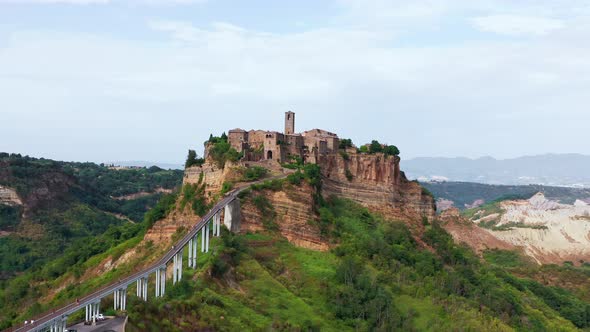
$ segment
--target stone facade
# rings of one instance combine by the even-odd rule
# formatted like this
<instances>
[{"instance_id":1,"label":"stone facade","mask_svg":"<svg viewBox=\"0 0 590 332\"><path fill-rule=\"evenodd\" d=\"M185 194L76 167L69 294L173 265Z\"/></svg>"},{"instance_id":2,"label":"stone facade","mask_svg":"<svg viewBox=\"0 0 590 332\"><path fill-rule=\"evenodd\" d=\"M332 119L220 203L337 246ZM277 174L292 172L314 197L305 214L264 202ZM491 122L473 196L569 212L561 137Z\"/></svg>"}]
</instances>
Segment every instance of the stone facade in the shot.
<instances>
[{"instance_id":1,"label":"stone facade","mask_svg":"<svg viewBox=\"0 0 590 332\"><path fill-rule=\"evenodd\" d=\"M320 157L337 153L339 145L339 139L336 134L320 129L315 129L301 133L295 133L295 112L285 112L285 126L284 133L273 131L254 130L246 131L238 128L230 130L228 134L228 139L231 146L239 152L244 152L244 161L250 161L273 160L281 163L290 161L294 157L299 157L307 163L317 163Z\"/></svg>"}]
</instances>

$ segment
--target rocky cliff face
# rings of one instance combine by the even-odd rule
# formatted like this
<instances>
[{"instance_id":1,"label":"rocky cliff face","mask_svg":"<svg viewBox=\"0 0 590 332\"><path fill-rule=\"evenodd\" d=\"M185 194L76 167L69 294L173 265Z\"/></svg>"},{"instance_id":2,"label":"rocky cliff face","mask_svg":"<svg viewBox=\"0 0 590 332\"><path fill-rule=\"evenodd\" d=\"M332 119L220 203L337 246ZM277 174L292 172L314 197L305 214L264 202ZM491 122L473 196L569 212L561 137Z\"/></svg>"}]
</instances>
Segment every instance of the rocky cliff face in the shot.
<instances>
[{"instance_id":1,"label":"rocky cliff face","mask_svg":"<svg viewBox=\"0 0 590 332\"><path fill-rule=\"evenodd\" d=\"M353 200L388 218L407 221L419 228L423 218L433 219L436 211L435 202L431 195L427 194L418 183L407 180L399 165L400 158L378 154L358 154L351 151L347 156L333 154L321 157L318 163L322 171L322 192L325 197L335 195ZM307 185L297 186L286 185L286 189L279 191L265 190L251 193L242 203L241 232L257 231L270 227L274 227L291 242L297 245L318 250L328 250L328 243L322 240L317 223L309 222L318 219L312 208L313 204L313 189ZM252 166L242 163L226 164L224 168L218 168L214 163L208 162L202 166L185 169L184 184L199 183L200 178L205 183L208 197L219 193L225 181L239 182L241 168ZM156 223L146 235L146 239L156 242L168 241L179 226L189 227L199 218L186 209L183 211L175 211L165 219ZM275 175L283 171L275 169L280 165L274 163L270 165L257 165L271 169L271 174ZM262 200L272 211L261 209ZM256 196L257 202L252 201Z\"/></svg>"},{"instance_id":2,"label":"rocky cliff face","mask_svg":"<svg viewBox=\"0 0 590 332\"><path fill-rule=\"evenodd\" d=\"M265 229L266 226L271 228L276 227L280 233L292 243L298 246L316 250L328 250L328 243L321 238L318 224L315 222L317 218L312 209L313 203L312 193L315 190L305 183L300 186L296 186L286 185L282 191L276 191L266 190L250 193L247 197L242 200L242 217L241 232L253 232ZM269 209L264 209L265 205Z\"/></svg>"},{"instance_id":3,"label":"rocky cliff face","mask_svg":"<svg viewBox=\"0 0 590 332\"><path fill-rule=\"evenodd\" d=\"M335 195L351 199L364 205L374 211L379 212L390 218L417 221L426 216L429 220L434 218L436 209L434 199L424 191L418 183L407 180L399 165L400 158L381 154L364 154L350 153L346 155L330 155L320 158L319 165L321 166L323 178L323 192L325 196Z\"/></svg>"},{"instance_id":4,"label":"rocky cliff face","mask_svg":"<svg viewBox=\"0 0 590 332\"><path fill-rule=\"evenodd\" d=\"M23 203L14 189L7 187L0 186L0 204L4 204L13 206L16 205L22 205Z\"/></svg>"}]
</instances>

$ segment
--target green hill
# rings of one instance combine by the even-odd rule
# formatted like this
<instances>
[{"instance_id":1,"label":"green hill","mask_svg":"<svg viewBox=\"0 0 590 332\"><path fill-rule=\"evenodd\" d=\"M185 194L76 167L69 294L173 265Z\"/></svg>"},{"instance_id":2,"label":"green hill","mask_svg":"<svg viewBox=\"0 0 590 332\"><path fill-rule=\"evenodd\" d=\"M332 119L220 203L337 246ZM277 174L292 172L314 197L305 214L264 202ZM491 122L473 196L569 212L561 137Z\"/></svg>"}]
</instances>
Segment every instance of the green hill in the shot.
<instances>
[{"instance_id":1,"label":"green hill","mask_svg":"<svg viewBox=\"0 0 590 332\"><path fill-rule=\"evenodd\" d=\"M0 295L1 319L9 318L25 299L38 297L41 293L30 285L39 280L49 280L59 276L69 269L78 267L89 258L140 234L145 228L142 222L144 213L156 204L163 194L154 191L158 188L171 190L180 185L183 171L154 168L145 169L115 170L91 163L74 163L32 158L15 154L0 153L0 186L15 189L23 204L0 204ZM146 194L134 199L115 199L115 197L144 191Z\"/></svg>"},{"instance_id":2,"label":"green hill","mask_svg":"<svg viewBox=\"0 0 590 332\"><path fill-rule=\"evenodd\" d=\"M564 331L590 330L590 293L584 283L590 276L588 266L540 267L528 263L515 253L490 250L481 259L468 248L457 245L437 221L430 223L424 221L425 231L413 235L403 221L387 220L350 201L333 197L325 201L318 199L317 213L332 250L321 252L295 247L271 227L257 233L233 234L224 229L222 237L212 239L211 253L198 253L198 270L184 269L182 281L173 286L169 282L164 298L150 298L147 302L139 300L132 290L128 291L128 331L255 331L264 330L297 331ZM65 303L129 273L135 265L158 254L143 238L142 225L114 221L110 228L75 248L86 255L76 255L67 249L63 254L4 283L0 295L3 326L28 318L42 311ZM114 263L125 251L136 254L110 271L81 280L79 276L94 268L110 256ZM147 225L172 203L169 196L150 212ZM72 199L97 214L103 211L81 199ZM59 290L54 298L45 304L39 301L53 289ZM558 287L542 279L550 275L559 277ZM73 176L80 188L84 188L81 178ZM58 269L50 276L53 266L65 266L63 270ZM107 298L103 304L108 309L112 299ZM177 238L183 234L181 228L172 238ZM153 281L148 292L153 295ZM81 318L73 315L71 321ZM109 309L105 313L116 314Z\"/></svg>"},{"instance_id":3,"label":"green hill","mask_svg":"<svg viewBox=\"0 0 590 332\"><path fill-rule=\"evenodd\" d=\"M200 258L198 271L185 271L183 281L172 287L163 299L154 299L144 302L133 298L129 310L129 331L177 331L200 330L233 331L239 330L324 331L572 331L590 327L590 305L587 299L561 288L545 286L528 277L518 277L502 264L501 254L489 253L489 263L477 257L468 249L454 244L452 238L436 223L426 226L426 232L418 239L413 238L404 223L383 220L350 201L331 199L322 210L323 218L330 221L330 240L337 245L330 252L319 252L295 247L273 232L239 235L226 234L213 245L213 254ZM589 277L590 270L572 267L574 274ZM419 241L427 244L432 250L422 247ZM529 267L534 275L537 268Z\"/></svg>"}]
</instances>

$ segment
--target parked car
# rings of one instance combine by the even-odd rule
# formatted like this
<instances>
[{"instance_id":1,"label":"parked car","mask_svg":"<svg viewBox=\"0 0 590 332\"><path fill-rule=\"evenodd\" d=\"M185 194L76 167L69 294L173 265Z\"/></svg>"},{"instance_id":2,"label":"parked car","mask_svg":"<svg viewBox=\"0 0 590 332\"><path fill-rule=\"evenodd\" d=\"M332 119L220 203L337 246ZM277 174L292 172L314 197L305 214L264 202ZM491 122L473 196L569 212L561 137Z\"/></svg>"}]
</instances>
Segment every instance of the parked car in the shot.
<instances>
[{"instance_id":1,"label":"parked car","mask_svg":"<svg viewBox=\"0 0 590 332\"><path fill-rule=\"evenodd\" d=\"M99 313L96 318L97 321L101 321L106 319L105 318L104 315Z\"/></svg>"}]
</instances>

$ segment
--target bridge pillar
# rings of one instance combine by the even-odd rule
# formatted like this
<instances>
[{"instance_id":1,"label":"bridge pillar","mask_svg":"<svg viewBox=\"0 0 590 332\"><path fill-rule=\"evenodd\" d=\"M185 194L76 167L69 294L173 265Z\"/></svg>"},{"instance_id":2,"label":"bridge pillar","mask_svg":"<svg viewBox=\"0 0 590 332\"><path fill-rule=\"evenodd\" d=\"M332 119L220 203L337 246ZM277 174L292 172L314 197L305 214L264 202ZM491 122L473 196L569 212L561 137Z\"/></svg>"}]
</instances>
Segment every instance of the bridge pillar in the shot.
<instances>
[{"instance_id":1,"label":"bridge pillar","mask_svg":"<svg viewBox=\"0 0 590 332\"><path fill-rule=\"evenodd\" d=\"M67 324L68 316L64 316L63 319L63 330L60 332L65 332L67 329Z\"/></svg>"},{"instance_id":2,"label":"bridge pillar","mask_svg":"<svg viewBox=\"0 0 590 332\"><path fill-rule=\"evenodd\" d=\"M165 289L166 283L165 285L166 275L166 266L164 266L160 268L160 284L161 282L160 289L160 296L164 296L165 294Z\"/></svg>"},{"instance_id":3,"label":"bridge pillar","mask_svg":"<svg viewBox=\"0 0 590 332\"><path fill-rule=\"evenodd\" d=\"M127 287L121 289L122 301L121 309L122 311L126 311L126 307Z\"/></svg>"},{"instance_id":4,"label":"bridge pillar","mask_svg":"<svg viewBox=\"0 0 590 332\"><path fill-rule=\"evenodd\" d=\"M221 214L219 210L214 216L214 222L215 220L214 227L214 233L216 236L220 236L221 217Z\"/></svg>"},{"instance_id":5,"label":"bridge pillar","mask_svg":"<svg viewBox=\"0 0 590 332\"><path fill-rule=\"evenodd\" d=\"M175 254L173 258L173 283L174 285L177 281L177 263L178 265L177 258L178 258L176 254Z\"/></svg>"},{"instance_id":6,"label":"bridge pillar","mask_svg":"<svg viewBox=\"0 0 590 332\"><path fill-rule=\"evenodd\" d=\"M193 244L192 239L190 239L188 243L188 268L192 268L192 264L193 260L192 258L193 252L192 248Z\"/></svg>"},{"instance_id":7,"label":"bridge pillar","mask_svg":"<svg viewBox=\"0 0 590 332\"><path fill-rule=\"evenodd\" d=\"M206 226L202 226L204 227L201 230L201 252L205 252L205 244L206 234L205 236L206 230Z\"/></svg>"},{"instance_id":8,"label":"bridge pillar","mask_svg":"<svg viewBox=\"0 0 590 332\"><path fill-rule=\"evenodd\" d=\"M91 309L92 315L91 319L94 326L96 323L96 319L99 313L100 307L100 302L96 302L91 304Z\"/></svg>"},{"instance_id":9,"label":"bridge pillar","mask_svg":"<svg viewBox=\"0 0 590 332\"><path fill-rule=\"evenodd\" d=\"M144 301L147 301L148 297L148 278L147 276L141 279L143 279L142 283L143 289L143 297Z\"/></svg>"},{"instance_id":10,"label":"bridge pillar","mask_svg":"<svg viewBox=\"0 0 590 332\"><path fill-rule=\"evenodd\" d=\"M192 248L193 252L192 257L192 268L196 269L197 267L197 250L198 244L197 235L195 235L191 241L193 242Z\"/></svg>"},{"instance_id":11,"label":"bridge pillar","mask_svg":"<svg viewBox=\"0 0 590 332\"><path fill-rule=\"evenodd\" d=\"M238 232L240 229L241 219L240 206L240 202L237 198L229 203L225 206L224 215L224 219L223 224L232 232Z\"/></svg>"},{"instance_id":12,"label":"bridge pillar","mask_svg":"<svg viewBox=\"0 0 590 332\"><path fill-rule=\"evenodd\" d=\"M160 284L161 286L160 280L160 276L161 270L159 269L156 270L155 279L155 296L156 298L160 297Z\"/></svg>"},{"instance_id":13,"label":"bridge pillar","mask_svg":"<svg viewBox=\"0 0 590 332\"><path fill-rule=\"evenodd\" d=\"M206 230L205 235L206 233L205 248L205 252L209 253L210 235L210 227L211 221L208 221L205 226Z\"/></svg>"}]
</instances>

